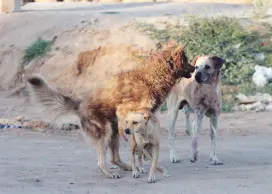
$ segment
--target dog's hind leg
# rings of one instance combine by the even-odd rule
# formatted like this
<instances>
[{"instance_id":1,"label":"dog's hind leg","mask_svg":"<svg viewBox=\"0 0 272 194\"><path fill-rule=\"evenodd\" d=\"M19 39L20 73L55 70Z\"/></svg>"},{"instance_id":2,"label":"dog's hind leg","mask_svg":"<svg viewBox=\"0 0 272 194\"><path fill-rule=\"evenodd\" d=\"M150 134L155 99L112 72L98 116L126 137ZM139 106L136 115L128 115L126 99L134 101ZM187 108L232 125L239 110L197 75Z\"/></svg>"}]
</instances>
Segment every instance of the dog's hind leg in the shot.
<instances>
[{"instance_id":1,"label":"dog's hind leg","mask_svg":"<svg viewBox=\"0 0 272 194\"><path fill-rule=\"evenodd\" d=\"M185 104L183 110L184 108L185 117L186 115L185 124L185 131L187 135L190 135L192 131L192 127L190 119L190 114L194 112L193 111L189 104Z\"/></svg>"},{"instance_id":2,"label":"dog's hind leg","mask_svg":"<svg viewBox=\"0 0 272 194\"><path fill-rule=\"evenodd\" d=\"M210 115L210 131L211 145L210 158L211 164L216 165L222 165L223 163L219 160L218 159L216 155L216 138L218 127L218 116L217 114L214 114Z\"/></svg>"},{"instance_id":3,"label":"dog's hind leg","mask_svg":"<svg viewBox=\"0 0 272 194\"><path fill-rule=\"evenodd\" d=\"M117 173L113 173L108 171L106 167L106 161L105 163L106 158L107 144L105 140L105 138L101 138L101 139L97 141L96 150L97 150L98 158L98 166L103 173L109 178L113 179L120 178L120 175Z\"/></svg>"},{"instance_id":4,"label":"dog's hind leg","mask_svg":"<svg viewBox=\"0 0 272 194\"><path fill-rule=\"evenodd\" d=\"M169 175L167 170L164 168L160 166L156 165L156 167L155 168L164 175L164 177L168 178L169 177L171 176ZM143 151L146 155L147 158L151 161L152 161L152 162L153 164L153 157L151 155L146 149L143 149ZM157 157L158 155L157 153L157 155L155 154ZM154 176L154 180L155 182L155 178ZM154 165L152 164L152 166Z\"/></svg>"},{"instance_id":5,"label":"dog's hind leg","mask_svg":"<svg viewBox=\"0 0 272 194\"><path fill-rule=\"evenodd\" d=\"M168 124L169 136L168 136L170 152L170 160L172 163L176 163L180 162L180 160L177 156L175 142L175 125L178 114L179 109L178 102L178 97L176 94L172 93L171 93L168 98L167 100L168 114Z\"/></svg>"},{"instance_id":6,"label":"dog's hind leg","mask_svg":"<svg viewBox=\"0 0 272 194\"><path fill-rule=\"evenodd\" d=\"M130 171L132 170L131 166L122 162L120 157L119 150L120 144L118 132L119 128L118 127L118 121L116 120L112 120L111 122L111 126L113 133L110 139L109 146L111 157L111 163L115 165L124 170Z\"/></svg>"},{"instance_id":7,"label":"dog's hind leg","mask_svg":"<svg viewBox=\"0 0 272 194\"><path fill-rule=\"evenodd\" d=\"M170 177L170 176L168 172L164 167L158 166L155 168L164 175L163 176L167 178Z\"/></svg>"},{"instance_id":8,"label":"dog's hind leg","mask_svg":"<svg viewBox=\"0 0 272 194\"><path fill-rule=\"evenodd\" d=\"M193 123L193 131L192 136L191 151L190 156L189 158L190 162L195 162L197 160L198 150L198 139L201 128L202 120L204 115L204 111L199 110L195 110L195 119Z\"/></svg>"},{"instance_id":9,"label":"dog's hind leg","mask_svg":"<svg viewBox=\"0 0 272 194\"><path fill-rule=\"evenodd\" d=\"M120 155L119 152L120 143L119 140L119 136L117 135L115 136L113 136L110 141L109 147L111 155L111 163L117 166L122 169L127 171L131 171L132 169L133 168L129 165L121 161Z\"/></svg>"}]
</instances>

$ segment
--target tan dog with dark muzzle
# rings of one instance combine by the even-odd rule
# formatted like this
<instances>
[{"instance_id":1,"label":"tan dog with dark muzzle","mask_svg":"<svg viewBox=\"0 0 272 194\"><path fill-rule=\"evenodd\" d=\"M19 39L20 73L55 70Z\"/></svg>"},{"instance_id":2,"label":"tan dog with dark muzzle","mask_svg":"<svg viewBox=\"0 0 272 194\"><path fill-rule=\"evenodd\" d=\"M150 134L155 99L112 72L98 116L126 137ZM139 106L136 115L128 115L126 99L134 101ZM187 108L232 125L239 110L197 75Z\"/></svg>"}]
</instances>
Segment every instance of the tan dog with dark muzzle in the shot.
<instances>
[{"instance_id":1,"label":"tan dog with dark muzzle","mask_svg":"<svg viewBox=\"0 0 272 194\"><path fill-rule=\"evenodd\" d=\"M138 157L139 169L140 173L148 173L143 167L142 162L142 153L146 156L148 160L152 161L152 165L150 171L148 180L151 184L155 182L155 177L154 173L156 169L162 173L163 173L164 177L169 177L167 170L157 165L158 161L159 151L159 131L160 127L157 119L153 113L147 109L143 109L136 112L130 112L126 119L126 124L125 133L131 136L131 148L130 146L131 152L131 158L132 174L134 178L139 178L139 173L136 167L135 162L135 153L138 152Z\"/></svg>"},{"instance_id":2,"label":"tan dog with dark muzzle","mask_svg":"<svg viewBox=\"0 0 272 194\"><path fill-rule=\"evenodd\" d=\"M216 135L218 128L218 119L220 115L221 109L220 75L222 66L224 62L224 60L216 56L200 56L195 58L195 59L192 63L195 67L195 71L190 79L182 79L172 90L167 100L169 129L170 161L175 163L180 161L176 154L174 134L175 124L179 110L184 109L186 116L185 131L188 135L192 133L192 141L190 159L191 163L197 161L198 149L198 138L201 128L202 120L205 114L210 120L210 130L211 146L210 159L212 164L217 165L222 165L222 162L216 157ZM189 115L194 112L195 119L192 127L190 122Z\"/></svg>"}]
</instances>

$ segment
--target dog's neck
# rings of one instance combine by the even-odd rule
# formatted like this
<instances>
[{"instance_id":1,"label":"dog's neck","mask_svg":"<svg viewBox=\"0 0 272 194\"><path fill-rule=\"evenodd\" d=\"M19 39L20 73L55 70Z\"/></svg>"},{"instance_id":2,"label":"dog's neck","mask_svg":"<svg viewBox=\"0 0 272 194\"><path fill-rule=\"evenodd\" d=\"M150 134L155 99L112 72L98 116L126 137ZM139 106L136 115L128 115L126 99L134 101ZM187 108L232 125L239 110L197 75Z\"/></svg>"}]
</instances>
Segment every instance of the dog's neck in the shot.
<instances>
[{"instance_id":1,"label":"dog's neck","mask_svg":"<svg viewBox=\"0 0 272 194\"><path fill-rule=\"evenodd\" d=\"M213 84L211 84L216 91L217 94L221 93L220 92L221 78L221 71L218 71L216 78L215 78L214 82L211 83Z\"/></svg>"},{"instance_id":2,"label":"dog's neck","mask_svg":"<svg viewBox=\"0 0 272 194\"><path fill-rule=\"evenodd\" d=\"M169 66L166 62L157 59L157 61L155 61L148 63L142 68L141 72L140 72L142 77L145 81L145 84L147 84L150 90L151 95L153 99L154 101L155 99L154 105L150 111L155 112L157 109L163 102L164 101L171 90L176 83L178 79L176 76L175 72L172 71Z\"/></svg>"},{"instance_id":3,"label":"dog's neck","mask_svg":"<svg viewBox=\"0 0 272 194\"><path fill-rule=\"evenodd\" d=\"M150 143L149 139L147 134L145 134L135 133L134 135L136 142L139 146L144 146L146 144Z\"/></svg>"}]
</instances>

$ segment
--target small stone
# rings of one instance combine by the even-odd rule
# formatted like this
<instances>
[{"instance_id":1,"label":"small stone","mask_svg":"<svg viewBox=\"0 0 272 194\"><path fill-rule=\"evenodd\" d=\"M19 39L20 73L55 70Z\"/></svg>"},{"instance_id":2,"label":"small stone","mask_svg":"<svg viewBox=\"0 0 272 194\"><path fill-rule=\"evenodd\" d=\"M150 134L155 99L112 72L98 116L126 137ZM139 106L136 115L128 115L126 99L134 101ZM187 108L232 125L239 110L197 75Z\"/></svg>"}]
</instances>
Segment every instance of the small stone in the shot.
<instances>
[{"instance_id":1,"label":"small stone","mask_svg":"<svg viewBox=\"0 0 272 194\"><path fill-rule=\"evenodd\" d=\"M272 111L272 104L268 104L270 105L266 106L266 111Z\"/></svg>"},{"instance_id":2,"label":"small stone","mask_svg":"<svg viewBox=\"0 0 272 194\"><path fill-rule=\"evenodd\" d=\"M35 182L41 182L41 181L38 177L37 179L36 177Z\"/></svg>"},{"instance_id":3,"label":"small stone","mask_svg":"<svg viewBox=\"0 0 272 194\"><path fill-rule=\"evenodd\" d=\"M21 122L25 120L26 119L22 116L19 116L15 117L15 119L16 121L20 121Z\"/></svg>"}]
</instances>

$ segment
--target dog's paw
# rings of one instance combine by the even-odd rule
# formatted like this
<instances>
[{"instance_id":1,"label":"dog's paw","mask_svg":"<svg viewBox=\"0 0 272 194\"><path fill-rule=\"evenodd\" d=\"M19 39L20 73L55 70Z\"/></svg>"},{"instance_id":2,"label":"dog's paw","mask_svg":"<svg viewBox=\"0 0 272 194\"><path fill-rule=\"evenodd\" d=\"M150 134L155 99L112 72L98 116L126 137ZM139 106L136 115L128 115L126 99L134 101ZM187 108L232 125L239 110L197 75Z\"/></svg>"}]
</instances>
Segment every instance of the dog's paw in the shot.
<instances>
[{"instance_id":1,"label":"dog's paw","mask_svg":"<svg viewBox=\"0 0 272 194\"><path fill-rule=\"evenodd\" d=\"M139 178L140 175L138 171L133 171L132 174L133 178Z\"/></svg>"},{"instance_id":2,"label":"dog's paw","mask_svg":"<svg viewBox=\"0 0 272 194\"><path fill-rule=\"evenodd\" d=\"M175 153L170 153L170 161L173 163L179 163L180 161L180 160L176 155Z\"/></svg>"},{"instance_id":3,"label":"dog's paw","mask_svg":"<svg viewBox=\"0 0 272 194\"><path fill-rule=\"evenodd\" d=\"M119 169L119 167L117 166L110 166L109 169Z\"/></svg>"},{"instance_id":4,"label":"dog's paw","mask_svg":"<svg viewBox=\"0 0 272 194\"><path fill-rule=\"evenodd\" d=\"M138 169L140 173L145 174L149 172L144 168L139 167L141 168Z\"/></svg>"},{"instance_id":5,"label":"dog's paw","mask_svg":"<svg viewBox=\"0 0 272 194\"><path fill-rule=\"evenodd\" d=\"M222 162L216 158L210 158L210 163L213 165L223 165L223 162Z\"/></svg>"},{"instance_id":6,"label":"dog's paw","mask_svg":"<svg viewBox=\"0 0 272 194\"><path fill-rule=\"evenodd\" d=\"M189 159L189 161L193 163L197 161L198 157L198 151L194 151L196 152L191 153Z\"/></svg>"},{"instance_id":7,"label":"dog's paw","mask_svg":"<svg viewBox=\"0 0 272 194\"><path fill-rule=\"evenodd\" d=\"M155 177L154 175L150 175L148 178L148 182L151 183L155 183L156 182Z\"/></svg>"},{"instance_id":8,"label":"dog's paw","mask_svg":"<svg viewBox=\"0 0 272 194\"><path fill-rule=\"evenodd\" d=\"M185 131L186 135L190 136L191 135L191 131L192 130L188 129L183 130Z\"/></svg>"},{"instance_id":9,"label":"dog's paw","mask_svg":"<svg viewBox=\"0 0 272 194\"><path fill-rule=\"evenodd\" d=\"M163 174L163 175L165 178L169 178L170 176L167 170L165 168Z\"/></svg>"},{"instance_id":10,"label":"dog's paw","mask_svg":"<svg viewBox=\"0 0 272 194\"><path fill-rule=\"evenodd\" d=\"M170 161L173 163L179 163L180 161L181 160L177 157L170 157Z\"/></svg>"},{"instance_id":11,"label":"dog's paw","mask_svg":"<svg viewBox=\"0 0 272 194\"><path fill-rule=\"evenodd\" d=\"M118 179L122 177L117 173L112 173L108 175L108 178L113 179Z\"/></svg>"},{"instance_id":12,"label":"dog's paw","mask_svg":"<svg viewBox=\"0 0 272 194\"><path fill-rule=\"evenodd\" d=\"M130 165L124 164L124 166L122 166L122 169L126 171L132 171L132 167Z\"/></svg>"}]
</instances>

